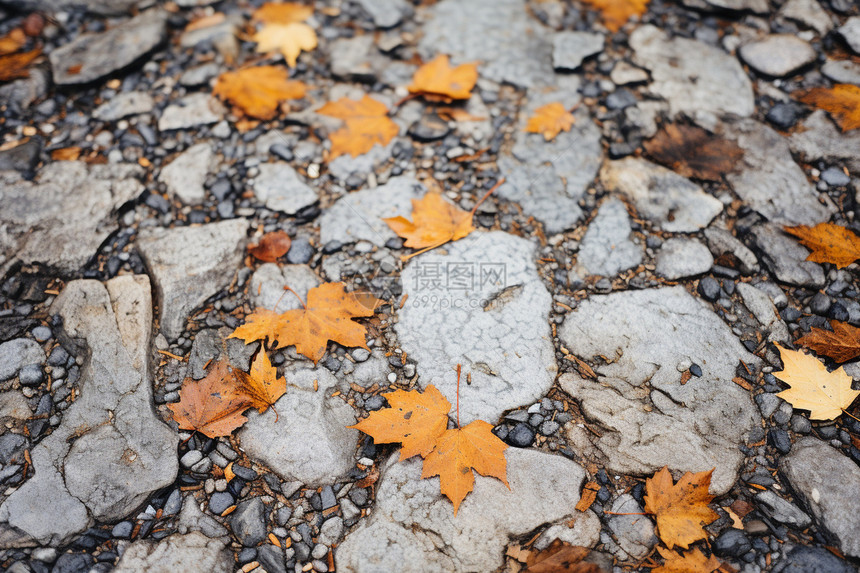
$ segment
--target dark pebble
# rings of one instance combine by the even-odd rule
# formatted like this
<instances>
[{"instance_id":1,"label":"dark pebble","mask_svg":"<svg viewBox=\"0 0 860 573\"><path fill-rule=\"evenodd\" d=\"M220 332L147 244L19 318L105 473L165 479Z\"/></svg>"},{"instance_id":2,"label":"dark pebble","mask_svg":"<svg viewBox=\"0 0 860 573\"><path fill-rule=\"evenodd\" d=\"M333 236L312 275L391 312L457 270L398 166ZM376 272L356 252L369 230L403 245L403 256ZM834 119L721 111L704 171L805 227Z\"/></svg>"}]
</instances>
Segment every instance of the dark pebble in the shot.
<instances>
[{"instance_id":1,"label":"dark pebble","mask_svg":"<svg viewBox=\"0 0 860 573\"><path fill-rule=\"evenodd\" d=\"M796 322L801 316L801 312L795 308L791 307L787 307L781 311L781 317L787 322Z\"/></svg>"},{"instance_id":2,"label":"dark pebble","mask_svg":"<svg viewBox=\"0 0 860 573\"><path fill-rule=\"evenodd\" d=\"M258 476L257 472L249 468L242 466L233 464L232 469L235 475L247 481L251 481L255 480Z\"/></svg>"},{"instance_id":3,"label":"dark pebble","mask_svg":"<svg viewBox=\"0 0 860 573\"><path fill-rule=\"evenodd\" d=\"M697 364L695 364L695 363L691 365L689 370L692 375L696 377L701 377L702 375L702 371L701 367Z\"/></svg>"},{"instance_id":4,"label":"dark pebble","mask_svg":"<svg viewBox=\"0 0 860 573\"><path fill-rule=\"evenodd\" d=\"M385 403L385 399L380 395L373 395L365 400L364 408L368 411L373 411L381 409Z\"/></svg>"},{"instance_id":5,"label":"dark pebble","mask_svg":"<svg viewBox=\"0 0 860 573\"><path fill-rule=\"evenodd\" d=\"M771 429L768 434L768 442L780 452L786 454L790 452L791 448L791 442L790 437L787 431L782 429Z\"/></svg>"},{"instance_id":6,"label":"dark pebble","mask_svg":"<svg viewBox=\"0 0 860 573\"><path fill-rule=\"evenodd\" d=\"M134 526L133 522L129 521L123 521L116 524L112 529L111 534L114 538L125 539L130 538L131 534L133 530Z\"/></svg>"},{"instance_id":7,"label":"dark pebble","mask_svg":"<svg viewBox=\"0 0 860 573\"><path fill-rule=\"evenodd\" d=\"M219 179L210 187L210 191L215 197L219 202L224 200L232 191L232 187L229 181L225 179Z\"/></svg>"},{"instance_id":8,"label":"dark pebble","mask_svg":"<svg viewBox=\"0 0 860 573\"><path fill-rule=\"evenodd\" d=\"M165 198L158 194L154 193L150 193L146 198L144 202L147 206L161 213L167 213L170 208L170 204Z\"/></svg>"},{"instance_id":9,"label":"dark pebble","mask_svg":"<svg viewBox=\"0 0 860 573\"><path fill-rule=\"evenodd\" d=\"M544 422L545 418L544 416L536 413L530 416L528 421L531 426L535 428L539 426Z\"/></svg>"},{"instance_id":10,"label":"dark pebble","mask_svg":"<svg viewBox=\"0 0 860 573\"><path fill-rule=\"evenodd\" d=\"M719 282L715 279L711 277L704 277L699 282L697 289L698 292L702 297L711 302L716 301L719 297L721 288Z\"/></svg>"},{"instance_id":11,"label":"dark pebble","mask_svg":"<svg viewBox=\"0 0 860 573\"><path fill-rule=\"evenodd\" d=\"M622 88L615 91L606 98L606 106L611 110L617 110L626 108L636 104L636 97L631 91Z\"/></svg>"},{"instance_id":12,"label":"dark pebble","mask_svg":"<svg viewBox=\"0 0 860 573\"><path fill-rule=\"evenodd\" d=\"M855 568L837 557L825 548L817 547L798 546L793 549L776 565L775 570L779 569L782 564L786 565L781 569L781 573L856 573Z\"/></svg>"},{"instance_id":13,"label":"dark pebble","mask_svg":"<svg viewBox=\"0 0 860 573\"><path fill-rule=\"evenodd\" d=\"M37 386L44 381L44 373L41 366L37 364L30 364L21 368L18 375L20 383L25 386Z\"/></svg>"},{"instance_id":14,"label":"dark pebble","mask_svg":"<svg viewBox=\"0 0 860 573\"><path fill-rule=\"evenodd\" d=\"M310 555L311 551L310 547L306 544L302 542L293 543L292 547L294 550L294 555L295 559L299 562L306 562Z\"/></svg>"},{"instance_id":15,"label":"dark pebble","mask_svg":"<svg viewBox=\"0 0 860 573\"><path fill-rule=\"evenodd\" d=\"M367 503L368 499L368 492L366 488L352 488L348 494L350 499L358 506L363 506Z\"/></svg>"},{"instance_id":16,"label":"dark pebble","mask_svg":"<svg viewBox=\"0 0 860 573\"><path fill-rule=\"evenodd\" d=\"M314 253L314 249L307 238L303 237L298 237L293 240L290 249L287 254L287 261L291 264L305 264L310 261Z\"/></svg>"},{"instance_id":17,"label":"dark pebble","mask_svg":"<svg viewBox=\"0 0 860 573\"><path fill-rule=\"evenodd\" d=\"M516 410L506 415L505 418L507 420L517 422L525 422L529 420L529 415L527 411L523 410Z\"/></svg>"},{"instance_id":18,"label":"dark pebble","mask_svg":"<svg viewBox=\"0 0 860 573\"><path fill-rule=\"evenodd\" d=\"M182 492L178 489L174 489L167 498L163 507L163 515L168 516L175 515L181 510L183 502L182 499Z\"/></svg>"},{"instance_id":19,"label":"dark pebble","mask_svg":"<svg viewBox=\"0 0 860 573\"><path fill-rule=\"evenodd\" d=\"M766 115L766 119L778 128L785 129L791 128L797 122L799 109L796 105L789 103L778 103L770 109Z\"/></svg>"},{"instance_id":20,"label":"dark pebble","mask_svg":"<svg viewBox=\"0 0 860 573\"><path fill-rule=\"evenodd\" d=\"M828 312L828 315L831 319L843 322L846 322L850 320L850 314L846 307L840 302L838 301L833 303Z\"/></svg>"},{"instance_id":21,"label":"dark pebble","mask_svg":"<svg viewBox=\"0 0 860 573\"><path fill-rule=\"evenodd\" d=\"M505 440L509 431L509 427L505 425L499 425L492 429L493 434L497 436L500 440Z\"/></svg>"},{"instance_id":22,"label":"dark pebble","mask_svg":"<svg viewBox=\"0 0 860 573\"><path fill-rule=\"evenodd\" d=\"M450 133L451 129L447 121L442 120L436 113L426 113L408 129L408 134L419 142L428 142L438 140L443 138Z\"/></svg>"},{"instance_id":23,"label":"dark pebble","mask_svg":"<svg viewBox=\"0 0 860 573\"><path fill-rule=\"evenodd\" d=\"M831 299L824 293L820 292L815 294L809 302L810 311L818 315L826 315L831 306Z\"/></svg>"},{"instance_id":24,"label":"dark pebble","mask_svg":"<svg viewBox=\"0 0 860 573\"><path fill-rule=\"evenodd\" d=\"M32 170L38 162L42 144L41 138L35 137L25 143L9 149L0 152L0 171L13 170L24 173Z\"/></svg>"},{"instance_id":25,"label":"dark pebble","mask_svg":"<svg viewBox=\"0 0 860 573\"><path fill-rule=\"evenodd\" d=\"M526 423L519 423L511 429L506 437L505 441L510 445L516 447L528 447L533 443L535 436L535 430Z\"/></svg>"},{"instance_id":26,"label":"dark pebble","mask_svg":"<svg viewBox=\"0 0 860 573\"><path fill-rule=\"evenodd\" d=\"M851 181L849 176L845 174L842 170L836 167L830 167L821 172L821 179L831 186L847 186Z\"/></svg>"},{"instance_id":27,"label":"dark pebble","mask_svg":"<svg viewBox=\"0 0 860 573\"><path fill-rule=\"evenodd\" d=\"M60 556L57 560L52 569L52 573L84 573L88 572L94 563L93 557L87 554L81 553L67 553Z\"/></svg>"},{"instance_id":28,"label":"dark pebble","mask_svg":"<svg viewBox=\"0 0 860 573\"><path fill-rule=\"evenodd\" d=\"M597 499L601 504L605 504L610 500L611 496L611 492L605 486L601 486L597 493Z\"/></svg>"},{"instance_id":29,"label":"dark pebble","mask_svg":"<svg viewBox=\"0 0 860 573\"><path fill-rule=\"evenodd\" d=\"M267 544L260 547L257 551L257 559L263 567L269 573L287 573L284 561L284 554L282 549L271 544Z\"/></svg>"},{"instance_id":30,"label":"dark pebble","mask_svg":"<svg viewBox=\"0 0 860 573\"><path fill-rule=\"evenodd\" d=\"M224 492L214 492L210 498L209 503L209 510L216 515L220 515L228 508L234 504L234 498L230 493Z\"/></svg>"},{"instance_id":31,"label":"dark pebble","mask_svg":"<svg viewBox=\"0 0 860 573\"><path fill-rule=\"evenodd\" d=\"M321 501L323 509L327 509L333 507L338 504L335 495L331 486L327 485L322 488L320 493Z\"/></svg>"},{"instance_id":32,"label":"dark pebble","mask_svg":"<svg viewBox=\"0 0 860 573\"><path fill-rule=\"evenodd\" d=\"M333 240L325 244L322 249L322 254L331 254L336 252L340 250L343 246L341 242Z\"/></svg>"},{"instance_id":33,"label":"dark pebble","mask_svg":"<svg viewBox=\"0 0 860 573\"><path fill-rule=\"evenodd\" d=\"M257 559L257 549L252 547L248 547L242 549L237 556L237 561L241 566Z\"/></svg>"},{"instance_id":34,"label":"dark pebble","mask_svg":"<svg viewBox=\"0 0 860 573\"><path fill-rule=\"evenodd\" d=\"M291 149L286 145L282 143L277 143L270 146L269 152L277 157L286 161L291 161L294 159L294 155Z\"/></svg>"},{"instance_id":35,"label":"dark pebble","mask_svg":"<svg viewBox=\"0 0 860 573\"><path fill-rule=\"evenodd\" d=\"M739 558L751 550L752 546L748 538L741 530L730 528L721 534L713 543L713 552L719 556Z\"/></svg>"},{"instance_id":36,"label":"dark pebble","mask_svg":"<svg viewBox=\"0 0 860 573\"><path fill-rule=\"evenodd\" d=\"M137 538L143 538L147 536L154 528L156 521L154 520L149 520L143 522L138 532Z\"/></svg>"}]
</instances>

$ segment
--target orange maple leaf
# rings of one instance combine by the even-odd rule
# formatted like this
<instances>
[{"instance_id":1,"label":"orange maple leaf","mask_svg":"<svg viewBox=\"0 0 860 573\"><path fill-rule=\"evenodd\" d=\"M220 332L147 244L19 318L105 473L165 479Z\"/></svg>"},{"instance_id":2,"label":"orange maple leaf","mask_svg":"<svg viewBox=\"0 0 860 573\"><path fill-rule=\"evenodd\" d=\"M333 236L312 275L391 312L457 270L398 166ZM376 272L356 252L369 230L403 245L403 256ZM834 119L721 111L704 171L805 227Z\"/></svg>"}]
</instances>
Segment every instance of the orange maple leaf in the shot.
<instances>
[{"instance_id":1,"label":"orange maple leaf","mask_svg":"<svg viewBox=\"0 0 860 573\"><path fill-rule=\"evenodd\" d=\"M574 116L564 108L560 102L553 102L540 107L536 109L534 115L528 120L527 125L524 131L532 133L539 133L543 135L546 141L552 140L562 131L569 131L575 120Z\"/></svg>"},{"instance_id":2,"label":"orange maple leaf","mask_svg":"<svg viewBox=\"0 0 860 573\"><path fill-rule=\"evenodd\" d=\"M583 561L591 552L590 548L572 545L566 542L556 539L545 549L537 553L531 552L526 561L526 573L606 573L598 565Z\"/></svg>"},{"instance_id":3,"label":"orange maple leaf","mask_svg":"<svg viewBox=\"0 0 860 573\"><path fill-rule=\"evenodd\" d=\"M0 83L17 79L29 77L29 67L42 53L41 48L37 48L31 51L16 53L8 55L0 56Z\"/></svg>"},{"instance_id":4,"label":"orange maple leaf","mask_svg":"<svg viewBox=\"0 0 860 573\"><path fill-rule=\"evenodd\" d=\"M812 328L809 333L797 339L796 343L809 348L818 354L829 357L840 363L849 361L860 356L860 329L844 322L832 320L830 324L832 331L816 328Z\"/></svg>"},{"instance_id":5,"label":"orange maple leaf","mask_svg":"<svg viewBox=\"0 0 860 573\"><path fill-rule=\"evenodd\" d=\"M410 93L423 96L430 101L442 101L450 103L454 99L469 99L478 77L477 63L468 63L454 67L450 66L448 55L440 55L431 61L423 65L414 73L412 86L407 87Z\"/></svg>"},{"instance_id":6,"label":"orange maple leaf","mask_svg":"<svg viewBox=\"0 0 860 573\"><path fill-rule=\"evenodd\" d=\"M266 3L253 13L253 21L266 24L254 35L253 40L258 43L256 52L268 52L274 50L281 51L289 67L295 67L299 56L301 52L316 49L318 42L316 31L304 22L314 13L312 8L296 3Z\"/></svg>"},{"instance_id":7,"label":"orange maple leaf","mask_svg":"<svg viewBox=\"0 0 860 573\"><path fill-rule=\"evenodd\" d=\"M473 469L482 475L495 477L500 480L507 486L505 450L508 446L492 433L492 425L482 420L476 420L464 427L446 430L438 440L434 449L425 457L422 473L422 478L439 475L441 493L450 499L453 504L455 516L462 501L474 487L474 478Z\"/></svg>"},{"instance_id":8,"label":"orange maple leaf","mask_svg":"<svg viewBox=\"0 0 860 573\"><path fill-rule=\"evenodd\" d=\"M247 317L246 323L235 329L229 338L239 338L247 343L268 338L278 348L295 345L297 352L318 363L324 354L329 340L351 347L367 348L365 339L366 327L353 321L354 318L373 316L374 308L363 303L352 293L346 292L344 282L323 284L310 290L307 297L307 304L300 309L289 310L281 315L266 309L259 309Z\"/></svg>"},{"instance_id":9,"label":"orange maple leaf","mask_svg":"<svg viewBox=\"0 0 860 573\"><path fill-rule=\"evenodd\" d=\"M582 0L597 9L602 13L604 25L611 32L617 32L632 16L640 16L645 13L650 0Z\"/></svg>"},{"instance_id":10,"label":"orange maple leaf","mask_svg":"<svg viewBox=\"0 0 860 573\"><path fill-rule=\"evenodd\" d=\"M860 86L848 84L838 84L830 88L815 88L801 92L798 99L802 102L824 110L831 114L838 124L843 132L860 128Z\"/></svg>"},{"instance_id":11,"label":"orange maple leaf","mask_svg":"<svg viewBox=\"0 0 860 573\"><path fill-rule=\"evenodd\" d=\"M180 401L168 405L180 429L197 431L211 438L229 435L247 420L241 413L251 406L249 397L242 392L240 378L244 373L235 369L223 362L217 362L204 379L197 381L186 379L180 392Z\"/></svg>"},{"instance_id":12,"label":"orange maple leaf","mask_svg":"<svg viewBox=\"0 0 860 573\"><path fill-rule=\"evenodd\" d=\"M224 100L228 101L241 110L247 115L258 119L269 120L275 117L280 102L290 99L298 99L304 97L307 86L302 82L289 79L289 71L279 66L259 66L221 74L216 81L213 94Z\"/></svg>"},{"instance_id":13,"label":"orange maple leaf","mask_svg":"<svg viewBox=\"0 0 860 573\"><path fill-rule=\"evenodd\" d=\"M345 126L330 134L331 145L330 160L346 153L354 157L368 152L377 144L385 147L399 132L399 127L388 116L388 110L384 104L364 94L361 100L352 100L345 98L325 104L317 113L344 120Z\"/></svg>"},{"instance_id":14,"label":"orange maple leaf","mask_svg":"<svg viewBox=\"0 0 860 573\"><path fill-rule=\"evenodd\" d=\"M291 244L291 240L288 234L282 230L270 232L265 234L257 244L249 245L248 249L249 253L259 260L266 262L275 262L289 251Z\"/></svg>"},{"instance_id":15,"label":"orange maple leaf","mask_svg":"<svg viewBox=\"0 0 860 573\"><path fill-rule=\"evenodd\" d=\"M773 375L791 387L776 394L796 408L810 411L810 418L817 420L833 420L848 408L860 394L860 390L852 390L852 379L842 367L829 373L824 364L816 358L799 351L791 350L777 345L784 368Z\"/></svg>"},{"instance_id":16,"label":"orange maple leaf","mask_svg":"<svg viewBox=\"0 0 860 573\"><path fill-rule=\"evenodd\" d=\"M0 56L7 55L18 51L26 44L27 40L26 35L21 28L13 28L6 36L0 37Z\"/></svg>"},{"instance_id":17,"label":"orange maple leaf","mask_svg":"<svg viewBox=\"0 0 860 573\"><path fill-rule=\"evenodd\" d=\"M267 2L253 12L252 19L256 22L264 22L270 24L287 24L295 22L302 22L313 16L313 7L291 2L281 3Z\"/></svg>"},{"instance_id":18,"label":"orange maple leaf","mask_svg":"<svg viewBox=\"0 0 860 573\"><path fill-rule=\"evenodd\" d=\"M697 540L707 538L707 534L702 526L711 523L720 516L708 506L714 497L708 491L713 470L695 473L686 472L675 486L669 469L665 467L646 481L645 512L656 515L658 533L661 539L670 549L676 546L686 549Z\"/></svg>"},{"instance_id":19,"label":"orange maple leaf","mask_svg":"<svg viewBox=\"0 0 860 573\"><path fill-rule=\"evenodd\" d=\"M835 265L839 268L847 267L860 257L860 237L848 229L832 223L820 223L814 227L802 225L783 228L786 232L798 238L800 243L812 251L806 260L821 263L830 263Z\"/></svg>"},{"instance_id":20,"label":"orange maple leaf","mask_svg":"<svg viewBox=\"0 0 860 573\"><path fill-rule=\"evenodd\" d=\"M708 558L697 548L683 555L673 551L658 547L658 551L665 561L664 564L651 570L651 573L711 573L721 567L721 563L712 555Z\"/></svg>"},{"instance_id":21,"label":"orange maple leaf","mask_svg":"<svg viewBox=\"0 0 860 573\"><path fill-rule=\"evenodd\" d=\"M376 443L401 443L400 461L416 455L425 457L432 451L438 438L447 428L448 416L451 406L447 399L431 384L422 392L397 390L384 395L391 407L371 412L369 416L352 427L373 437Z\"/></svg>"},{"instance_id":22,"label":"orange maple leaf","mask_svg":"<svg viewBox=\"0 0 860 573\"><path fill-rule=\"evenodd\" d=\"M250 372L246 375L239 377L239 388L248 398L252 406L262 413L269 407L273 407L278 400L286 391L286 381L283 377L278 381L276 368L272 366L264 348L261 348L251 365Z\"/></svg>"}]
</instances>

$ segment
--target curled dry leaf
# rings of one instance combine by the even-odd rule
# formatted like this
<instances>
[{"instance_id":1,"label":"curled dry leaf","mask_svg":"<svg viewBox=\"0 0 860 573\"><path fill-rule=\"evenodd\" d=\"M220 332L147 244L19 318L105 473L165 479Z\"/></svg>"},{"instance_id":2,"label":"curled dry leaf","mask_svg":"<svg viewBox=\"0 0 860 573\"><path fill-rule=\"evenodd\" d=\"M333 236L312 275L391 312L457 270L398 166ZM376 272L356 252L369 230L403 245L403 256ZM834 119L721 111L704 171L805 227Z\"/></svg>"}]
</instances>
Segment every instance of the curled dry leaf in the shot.
<instances>
[{"instance_id":1,"label":"curled dry leaf","mask_svg":"<svg viewBox=\"0 0 860 573\"><path fill-rule=\"evenodd\" d=\"M31 51L18 53L2 56L0 56L0 83L17 79L29 77L29 67L42 53L40 47Z\"/></svg>"},{"instance_id":2,"label":"curled dry leaf","mask_svg":"<svg viewBox=\"0 0 860 573\"><path fill-rule=\"evenodd\" d=\"M279 104L283 101L305 97L306 85L298 80L290 80L288 70L277 66L258 66L221 74L216 81L213 94L237 107L248 116L265 120L273 119L277 113Z\"/></svg>"},{"instance_id":3,"label":"curled dry leaf","mask_svg":"<svg viewBox=\"0 0 860 573\"><path fill-rule=\"evenodd\" d=\"M711 573L721 567L721 563L712 555L708 558L697 548L683 555L673 551L659 547L657 549L664 560L664 564L651 570L651 573Z\"/></svg>"},{"instance_id":4,"label":"curled dry leaf","mask_svg":"<svg viewBox=\"0 0 860 573\"><path fill-rule=\"evenodd\" d=\"M270 263L275 262L289 251L291 244L291 240L288 234L281 230L264 234L259 243L248 246L249 253L259 260Z\"/></svg>"},{"instance_id":5,"label":"curled dry leaf","mask_svg":"<svg viewBox=\"0 0 860 573\"><path fill-rule=\"evenodd\" d=\"M802 225L791 227L783 227L786 232L798 238L800 243L812 251L806 260L821 263L830 263L835 265L839 268L843 268L851 264L860 257L860 237L848 229L832 223L820 223L813 227Z\"/></svg>"},{"instance_id":6,"label":"curled dry leaf","mask_svg":"<svg viewBox=\"0 0 860 573\"><path fill-rule=\"evenodd\" d=\"M599 10L600 10L604 24L612 33L616 32L632 17L637 16L641 16L646 10L650 0L582 0L586 3Z\"/></svg>"},{"instance_id":7,"label":"curled dry leaf","mask_svg":"<svg viewBox=\"0 0 860 573\"><path fill-rule=\"evenodd\" d=\"M211 438L229 435L247 420L241 413L250 406L249 398L241 390L241 377L244 373L223 362L217 362L203 379L198 381L187 378L180 391L180 401L168 405L180 429L197 431Z\"/></svg>"},{"instance_id":8,"label":"curled dry leaf","mask_svg":"<svg viewBox=\"0 0 860 573\"><path fill-rule=\"evenodd\" d=\"M832 320L830 324L832 331L812 327L809 334L797 339L796 343L811 349L818 354L829 357L840 363L847 362L860 356L860 329L844 322Z\"/></svg>"},{"instance_id":9,"label":"curled dry leaf","mask_svg":"<svg viewBox=\"0 0 860 573\"><path fill-rule=\"evenodd\" d=\"M51 152L51 159L58 161L72 161L77 160L80 156L83 148L74 146L64 148L56 149Z\"/></svg>"},{"instance_id":10,"label":"curled dry leaf","mask_svg":"<svg viewBox=\"0 0 860 573\"><path fill-rule=\"evenodd\" d=\"M791 387L776 395L787 401L796 409L810 410L810 418L816 420L831 420L836 418L851 405L860 393L858 390L852 390L852 379L842 367L832 372L828 372L824 364L812 356L777 345L784 367L783 371L773 372L774 376Z\"/></svg>"},{"instance_id":11,"label":"curled dry leaf","mask_svg":"<svg viewBox=\"0 0 860 573\"><path fill-rule=\"evenodd\" d=\"M577 511L584 512L590 508L596 499L597 494L600 489L600 485L594 481L589 481L584 485L581 497L575 508Z\"/></svg>"},{"instance_id":12,"label":"curled dry leaf","mask_svg":"<svg viewBox=\"0 0 860 573\"><path fill-rule=\"evenodd\" d=\"M695 473L686 472L674 486L669 468L665 467L646 481L645 512L656 515L659 538L671 549L677 546L686 549L697 540L708 538L703 526L717 519L719 515L708 506L714 497L708 491L713 470Z\"/></svg>"},{"instance_id":13,"label":"curled dry leaf","mask_svg":"<svg viewBox=\"0 0 860 573\"><path fill-rule=\"evenodd\" d=\"M680 124L666 124L655 137L645 142L644 146L648 155L657 162L670 168L683 176L720 182L725 174L732 172L743 158L744 152L736 143L710 133L699 127Z\"/></svg>"},{"instance_id":14,"label":"curled dry leaf","mask_svg":"<svg viewBox=\"0 0 860 573\"><path fill-rule=\"evenodd\" d=\"M477 81L477 63L468 63L454 67L450 66L448 55L440 55L431 61L421 66L415 73L413 77L413 82L408 88L410 93L423 96L430 101L437 101L450 102L457 99L468 99Z\"/></svg>"},{"instance_id":15,"label":"curled dry leaf","mask_svg":"<svg viewBox=\"0 0 860 573\"><path fill-rule=\"evenodd\" d=\"M543 551L531 555L527 562L526 573L606 573L598 565L583 561L591 552L590 548L577 546L556 539Z\"/></svg>"},{"instance_id":16,"label":"curled dry leaf","mask_svg":"<svg viewBox=\"0 0 860 573\"><path fill-rule=\"evenodd\" d=\"M345 291L344 283L325 283L308 291L307 303L303 308L291 310L281 314L265 309L259 309L247 317L247 322L236 329L229 337L241 339L247 343L268 338L276 349L294 345L297 352L318 363L324 354L329 340L351 347L367 348L365 339L366 327L353 321L355 318L372 316L375 309L365 305L351 293Z\"/></svg>"},{"instance_id":17,"label":"curled dry leaf","mask_svg":"<svg viewBox=\"0 0 860 573\"><path fill-rule=\"evenodd\" d=\"M535 114L528 120L527 125L524 131L532 133L539 133L543 135L546 141L552 140L562 131L569 131L575 120L574 116L568 111L564 107L560 102L553 102L540 107L535 110Z\"/></svg>"},{"instance_id":18,"label":"curled dry leaf","mask_svg":"<svg viewBox=\"0 0 860 573\"><path fill-rule=\"evenodd\" d=\"M377 144L385 147L399 132L399 127L388 116L388 109L384 104L364 94L361 100L354 100L343 98L326 104L316 113L344 120L345 126L330 134L331 145L330 160L346 153L355 157L368 152Z\"/></svg>"},{"instance_id":19,"label":"curled dry leaf","mask_svg":"<svg viewBox=\"0 0 860 573\"><path fill-rule=\"evenodd\" d=\"M838 84L830 88L815 88L800 93L798 99L802 102L827 111L836 121L843 132L860 128L860 86L848 84Z\"/></svg>"}]
</instances>

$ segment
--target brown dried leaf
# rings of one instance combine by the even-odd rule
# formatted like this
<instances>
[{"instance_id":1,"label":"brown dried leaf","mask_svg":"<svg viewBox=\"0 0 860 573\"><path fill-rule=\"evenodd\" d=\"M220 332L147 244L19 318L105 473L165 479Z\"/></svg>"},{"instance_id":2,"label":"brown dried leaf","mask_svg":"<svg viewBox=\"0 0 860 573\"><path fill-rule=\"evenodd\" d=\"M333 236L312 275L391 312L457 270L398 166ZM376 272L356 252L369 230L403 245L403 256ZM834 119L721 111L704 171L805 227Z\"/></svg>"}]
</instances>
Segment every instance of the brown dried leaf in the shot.
<instances>
[{"instance_id":1,"label":"brown dried leaf","mask_svg":"<svg viewBox=\"0 0 860 573\"><path fill-rule=\"evenodd\" d=\"M186 379L180 392L180 402L167 405L181 429L197 431L211 438L229 435L247 420L241 413L250 407L249 398L240 389L238 375L242 373L223 362L217 362L201 381Z\"/></svg>"},{"instance_id":2,"label":"brown dried leaf","mask_svg":"<svg viewBox=\"0 0 860 573\"><path fill-rule=\"evenodd\" d=\"M818 354L829 357L840 363L852 360L860 355L860 329L844 322L832 320L830 324L832 331L816 328L812 328L809 334L797 339L796 343L808 347Z\"/></svg>"},{"instance_id":3,"label":"brown dried leaf","mask_svg":"<svg viewBox=\"0 0 860 573\"><path fill-rule=\"evenodd\" d=\"M848 84L838 84L830 88L815 88L801 93L798 99L802 102L823 109L833 116L843 132L860 128L860 86Z\"/></svg>"},{"instance_id":4,"label":"brown dried leaf","mask_svg":"<svg viewBox=\"0 0 860 573\"><path fill-rule=\"evenodd\" d=\"M643 144L647 154L657 162L671 168L682 176L720 182L725 174L732 172L743 158L743 151L736 143L711 134L699 127L677 124L667 124L656 136Z\"/></svg>"},{"instance_id":5,"label":"brown dried leaf","mask_svg":"<svg viewBox=\"0 0 860 573\"><path fill-rule=\"evenodd\" d=\"M29 66L43 53L39 47L31 51L22 52L4 56L0 56L0 83L17 79L29 77Z\"/></svg>"},{"instance_id":6,"label":"brown dried leaf","mask_svg":"<svg viewBox=\"0 0 860 573\"><path fill-rule=\"evenodd\" d=\"M574 508L578 511L585 512L590 508L596 499L597 494L600 488L599 484L594 481L589 481L584 485L581 498Z\"/></svg>"},{"instance_id":7,"label":"brown dried leaf","mask_svg":"<svg viewBox=\"0 0 860 573\"><path fill-rule=\"evenodd\" d=\"M281 230L266 233L257 244L249 245L248 249L250 254L261 261L273 263L283 256L289 251L291 244L291 240L288 234Z\"/></svg>"},{"instance_id":8,"label":"brown dried leaf","mask_svg":"<svg viewBox=\"0 0 860 573\"><path fill-rule=\"evenodd\" d=\"M708 493L712 471L694 473L686 472L675 485L669 469L665 467L646 481L645 512L655 514L660 538L670 549L676 546L686 549L697 540L707 538L707 532L702 528L720 516L708 506L714 497Z\"/></svg>"},{"instance_id":9,"label":"brown dried leaf","mask_svg":"<svg viewBox=\"0 0 860 573\"><path fill-rule=\"evenodd\" d=\"M806 260L821 263L830 263L835 265L839 268L843 268L851 264L860 257L860 237L848 229L832 223L820 223L813 227L802 225L791 227L783 227L786 232L798 238L800 243L812 251Z\"/></svg>"},{"instance_id":10,"label":"brown dried leaf","mask_svg":"<svg viewBox=\"0 0 860 573\"><path fill-rule=\"evenodd\" d=\"M592 552L589 548L571 545L556 539L544 550L531 556L527 563L526 573L605 573L600 567L595 564L582 561Z\"/></svg>"}]
</instances>

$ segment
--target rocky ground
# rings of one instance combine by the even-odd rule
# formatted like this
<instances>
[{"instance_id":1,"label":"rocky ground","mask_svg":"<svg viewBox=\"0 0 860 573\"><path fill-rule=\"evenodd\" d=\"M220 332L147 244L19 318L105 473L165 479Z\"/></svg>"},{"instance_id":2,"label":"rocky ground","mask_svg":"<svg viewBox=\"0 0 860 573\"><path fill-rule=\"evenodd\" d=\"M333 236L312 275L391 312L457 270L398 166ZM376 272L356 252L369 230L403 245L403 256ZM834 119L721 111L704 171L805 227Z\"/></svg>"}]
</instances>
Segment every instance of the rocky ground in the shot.
<instances>
[{"instance_id":1,"label":"rocky ground","mask_svg":"<svg viewBox=\"0 0 860 573\"><path fill-rule=\"evenodd\" d=\"M849 417L818 424L780 399L776 347L834 318L860 326L858 268L817 264L780 226L833 221L853 229L860 182L860 131L842 133L827 114L796 103L789 95L800 88L860 82L860 11L852 0L652 0L646 15L610 35L592 8L558 0L317 0L311 24L319 32L319 48L301 56L292 75L310 85L309 94L272 122L243 122L210 95L213 78L257 57L245 31L257 0L1 0L0 36L41 13L44 57L25 78L0 85L0 422L0 564L9 572L164 571L519 571L506 547L530 543L539 550L557 538L589 548L608 571L646 570L657 541L652 520L628 514L642 512L644 478L666 465L676 474L715 468L711 488L720 518L707 528L719 560L742 572L856 572L860 551L860 424ZM256 414L228 440L177 431L166 404L178 401L183 380L203 378L208 362L222 356L245 370L256 346L225 339L254 308L296 308L297 300L281 297L285 283L302 295L325 280L368 289L391 302L367 322L369 351L332 345L317 368L290 348L271 355L289 384L274 413ZM462 420L487 419L507 444L509 488L482 476L455 518L435 479L421 480L418 460L396 463L396 447L378 445L347 425L385 405L386 390L436 385L453 403L458 362L472 374L459 402ZM331 120L314 112L326 101L368 93L391 106L404 97L417 63L438 54L479 63L480 78L461 121L447 121L417 100L406 101L392 113L401 135L364 155L326 160ZM475 234L403 264L400 257L410 252L379 218L406 214L432 178L466 210L503 176L507 182L477 209ZM641 145L672 119L694 122L739 144L745 156L720 182L687 179L644 158ZM533 109L553 100L577 108L574 128L551 141L522 130ZM293 237L282 264L262 264L246 255L246 244L277 228ZM584 513L574 509L586 480L600 484L596 502ZM187 31L189 21L223 13L217 24ZM82 147L78 160L52 159L58 149ZM729 508L745 509L742 528L734 527ZM587 361L597 380L585 376L574 357Z\"/></svg>"}]
</instances>

